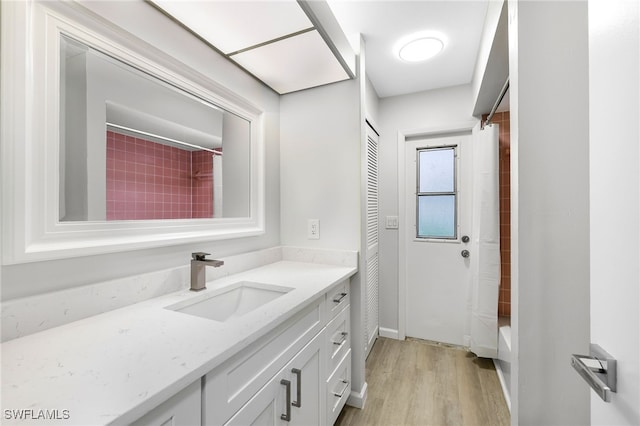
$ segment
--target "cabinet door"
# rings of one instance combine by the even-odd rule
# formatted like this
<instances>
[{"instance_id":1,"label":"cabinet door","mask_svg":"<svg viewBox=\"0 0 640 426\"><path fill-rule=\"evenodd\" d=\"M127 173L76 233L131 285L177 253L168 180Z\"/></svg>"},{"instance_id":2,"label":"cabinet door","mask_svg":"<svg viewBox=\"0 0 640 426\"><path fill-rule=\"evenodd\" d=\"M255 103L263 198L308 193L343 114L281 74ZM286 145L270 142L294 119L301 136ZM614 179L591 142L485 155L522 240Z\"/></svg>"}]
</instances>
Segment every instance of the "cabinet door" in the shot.
<instances>
[{"instance_id":1,"label":"cabinet door","mask_svg":"<svg viewBox=\"0 0 640 426\"><path fill-rule=\"evenodd\" d=\"M291 424L298 425L325 425L325 404L326 398L324 378L326 374L325 368L326 363L324 347L325 338L325 330L312 340L291 362L286 368L292 384L291 390L292 414Z\"/></svg>"},{"instance_id":2,"label":"cabinet door","mask_svg":"<svg viewBox=\"0 0 640 426\"><path fill-rule=\"evenodd\" d=\"M144 416L132 424L136 426L147 426L151 425L156 426L195 426L201 424L201 381L198 380L192 384L152 410Z\"/></svg>"},{"instance_id":3,"label":"cabinet door","mask_svg":"<svg viewBox=\"0 0 640 426\"><path fill-rule=\"evenodd\" d=\"M286 412L285 401L286 403L286 388L285 384L281 382L282 378L280 373L272 379L225 424L228 426L246 426L250 425L261 426L269 426L284 425L288 424L280 417Z\"/></svg>"},{"instance_id":4,"label":"cabinet door","mask_svg":"<svg viewBox=\"0 0 640 426\"><path fill-rule=\"evenodd\" d=\"M315 335L321 331L326 323L325 316L324 295L282 325L230 359L225 363L205 376L203 392L204 414L204 423L208 425L221 425L228 421L275 376L281 373L290 361L312 341Z\"/></svg>"},{"instance_id":5,"label":"cabinet door","mask_svg":"<svg viewBox=\"0 0 640 426\"><path fill-rule=\"evenodd\" d=\"M323 357L322 344L325 338L322 331L306 346L231 418L225 425L232 426L240 426L254 425L258 426L295 425L319 425L324 423L325 412L324 411L326 396L323 391L322 368L324 361Z\"/></svg>"}]
</instances>

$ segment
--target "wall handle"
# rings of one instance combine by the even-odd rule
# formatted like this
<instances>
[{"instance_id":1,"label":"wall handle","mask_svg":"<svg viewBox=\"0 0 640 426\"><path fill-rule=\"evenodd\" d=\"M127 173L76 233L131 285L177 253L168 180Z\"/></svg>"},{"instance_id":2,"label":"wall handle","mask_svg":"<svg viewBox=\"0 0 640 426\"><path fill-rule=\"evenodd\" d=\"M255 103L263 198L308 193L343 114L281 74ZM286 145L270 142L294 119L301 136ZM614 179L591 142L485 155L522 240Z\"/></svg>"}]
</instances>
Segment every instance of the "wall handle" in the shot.
<instances>
[{"instance_id":1,"label":"wall handle","mask_svg":"<svg viewBox=\"0 0 640 426\"><path fill-rule=\"evenodd\" d=\"M611 402L611 393L616 393L616 359L606 352L599 345L591 343L590 348L590 355L583 355L573 354L571 358L571 365L590 386L603 401Z\"/></svg>"}]
</instances>

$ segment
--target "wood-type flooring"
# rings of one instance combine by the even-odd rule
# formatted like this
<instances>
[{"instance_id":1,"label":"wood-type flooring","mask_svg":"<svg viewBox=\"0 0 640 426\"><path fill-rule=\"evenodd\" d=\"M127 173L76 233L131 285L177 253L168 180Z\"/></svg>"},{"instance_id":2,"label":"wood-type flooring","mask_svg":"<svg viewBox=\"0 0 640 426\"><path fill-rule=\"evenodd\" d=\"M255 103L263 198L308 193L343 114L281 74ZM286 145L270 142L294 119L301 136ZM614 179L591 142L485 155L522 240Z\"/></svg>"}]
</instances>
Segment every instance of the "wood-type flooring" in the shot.
<instances>
[{"instance_id":1,"label":"wood-type flooring","mask_svg":"<svg viewBox=\"0 0 640 426\"><path fill-rule=\"evenodd\" d=\"M346 406L336 422L336 426L402 426L406 425L427 426L444 426L448 425L463 426L479 425L486 426L509 426L510 416L492 360L479 358L463 349L415 339L401 341L379 337L366 363L366 374L368 385L368 396L364 410Z\"/></svg>"}]
</instances>

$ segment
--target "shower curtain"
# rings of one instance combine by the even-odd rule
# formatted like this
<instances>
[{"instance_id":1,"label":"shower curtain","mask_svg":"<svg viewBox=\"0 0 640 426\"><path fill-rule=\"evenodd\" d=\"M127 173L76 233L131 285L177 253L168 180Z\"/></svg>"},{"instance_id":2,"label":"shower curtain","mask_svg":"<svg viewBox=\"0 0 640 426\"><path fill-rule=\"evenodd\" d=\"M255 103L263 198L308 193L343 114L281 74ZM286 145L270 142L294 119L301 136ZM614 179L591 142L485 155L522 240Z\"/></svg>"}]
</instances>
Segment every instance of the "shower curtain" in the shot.
<instances>
[{"instance_id":1,"label":"shower curtain","mask_svg":"<svg viewBox=\"0 0 640 426\"><path fill-rule=\"evenodd\" d=\"M501 266L500 255L499 189L498 173L499 131L498 125L493 124L480 130L479 125L474 129L473 150L473 199L471 260L472 278L470 335L470 350L480 357L497 358L498 333L497 318Z\"/></svg>"}]
</instances>

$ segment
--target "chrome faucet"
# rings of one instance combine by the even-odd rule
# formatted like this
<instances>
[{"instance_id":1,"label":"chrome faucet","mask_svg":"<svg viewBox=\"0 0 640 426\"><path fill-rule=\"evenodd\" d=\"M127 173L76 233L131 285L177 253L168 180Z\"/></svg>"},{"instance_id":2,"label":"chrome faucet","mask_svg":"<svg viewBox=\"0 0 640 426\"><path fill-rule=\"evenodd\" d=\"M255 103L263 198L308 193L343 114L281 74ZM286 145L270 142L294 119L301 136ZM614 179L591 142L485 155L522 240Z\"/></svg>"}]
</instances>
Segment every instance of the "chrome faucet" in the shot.
<instances>
[{"instance_id":1,"label":"chrome faucet","mask_svg":"<svg viewBox=\"0 0 640 426\"><path fill-rule=\"evenodd\" d=\"M219 267L224 265L224 261L211 259L206 259L206 256L210 253L198 252L192 253L191 268L191 284L190 291L200 291L206 289L206 266Z\"/></svg>"}]
</instances>

